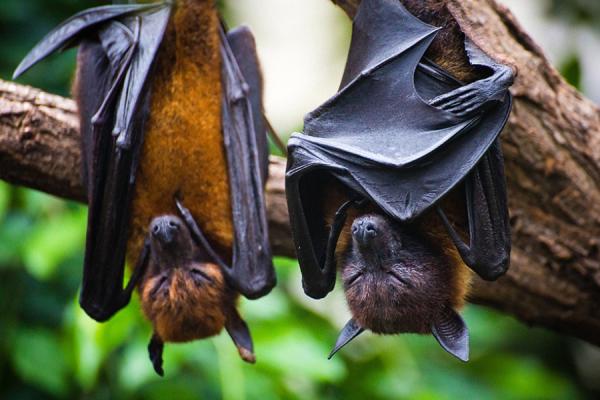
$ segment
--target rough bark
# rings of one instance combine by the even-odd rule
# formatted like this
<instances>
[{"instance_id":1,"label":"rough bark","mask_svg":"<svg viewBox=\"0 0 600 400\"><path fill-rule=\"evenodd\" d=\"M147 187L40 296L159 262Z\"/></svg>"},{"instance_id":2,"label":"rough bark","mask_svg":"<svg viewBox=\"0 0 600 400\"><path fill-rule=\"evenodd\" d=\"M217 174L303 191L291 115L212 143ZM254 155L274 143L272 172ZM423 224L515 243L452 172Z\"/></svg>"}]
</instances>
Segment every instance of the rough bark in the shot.
<instances>
[{"instance_id":1,"label":"rough bark","mask_svg":"<svg viewBox=\"0 0 600 400\"><path fill-rule=\"evenodd\" d=\"M513 113L502 138L505 155L514 243L511 269L506 276L494 283L476 282L471 300L505 311L528 323L548 327L600 345L600 134L600 109L567 84L550 65L539 48L522 29L509 11L492 0L447 0L448 7L463 31L489 55L518 68L519 75L512 89L515 100ZM84 199L79 180L79 148L75 107L72 101L6 82L0 82L0 178L75 200ZM274 252L278 255L293 256L284 192L284 161L272 157L267 199ZM351 16L360 2L356 0L333 0Z\"/></svg>"},{"instance_id":2,"label":"rough bark","mask_svg":"<svg viewBox=\"0 0 600 400\"><path fill-rule=\"evenodd\" d=\"M71 100L45 93L39 90L0 80L0 178L12 183L22 185L74 200L84 201L85 197L79 175L81 159L80 155L78 123L75 103Z\"/></svg>"}]
</instances>

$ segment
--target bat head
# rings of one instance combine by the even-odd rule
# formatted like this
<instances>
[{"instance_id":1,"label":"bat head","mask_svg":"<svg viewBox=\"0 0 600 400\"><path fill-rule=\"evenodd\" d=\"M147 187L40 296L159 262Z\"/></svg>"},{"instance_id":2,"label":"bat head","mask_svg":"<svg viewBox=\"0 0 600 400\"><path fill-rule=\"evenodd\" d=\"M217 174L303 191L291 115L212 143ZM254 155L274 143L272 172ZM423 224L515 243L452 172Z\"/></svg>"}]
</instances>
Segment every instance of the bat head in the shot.
<instances>
[{"instance_id":1,"label":"bat head","mask_svg":"<svg viewBox=\"0 0 600 400\"><path fill-rule=\"evenodd\" d=\"M185 223L175 216L168 215L155 218L150 225L149 232L151 257L148 270L140 285L140 293L143 311L154 327L154 335L149 347L151 358L158 373L162 375L162 343L167 342L185 342L209 337L217 334L226 326L231 333L229 326L245 328L245 324L235 309L238 294L229 287L219 266L210 262L200 262L199 252ZM247 329L238 334L239 340L234 339L244 360L252 362L254 358L249 333Z\"/></svg>"},{"instance_id":2,"label":"bat head","mask_svg":"<svg viewBox=\"0 0 600 400\"><path fill-rule=\"evenodd\" d=\"M184 263L190 260L194 257L194 244L189 230L185 223L178 217L171 215L165 215L156 218L152 221L149 227L149 235L151 247L152 259L161 269L172 269L182 262Z\"/></svg>"},{"instance_id":3,"label":"bat head","mask_svg":"<svg viewBox=\"0 0 600 400\"><path fill-rule=\"evenodd\" d=\"M151 254L150 266L141 286L141 296L143 309L148 318L153 322L156 334L164 341L181 342L217 335L222 329L226 321L225 311L234 306L236 295L226 284L222 271L216 264L208 262L198 262L198 251L187 226L180 218L170 215L156 217L150 224L149 231Z\"/></svg>"},{"instance_id":4,"label":"bat head","mask_svg":"<svg viewBox=\"0 0 600 400\"><path fill-rule=\"evenodd\" d=\"M155 333L164 341L173 342L184 342L208 337L218 334L224 326L226 319L226 312L229 308L234 307L236 294L226 286L219 267L212 263L192 263L175 268L168 269L146 279L141 292L142 307L146 315L153 324Z\"/></svg>"},{"instance_id":5,"label":"bat head","mask_svg":"<svg viewBox=\"0 0 600 400\"><path fill-rule=\"evenodd\" d=\"M452 267L438 251L408 225L402 225L383 215L371 213L356 218L351 226L352 243L342 257L341 273L346 296L353 318L344 328L336 346L336 351L366 329L381 334L414 333L432 333L445 349L461 359L467 359L468 348L467 331L463 321L450 305L452 296Z\"/></svg>"}]
</instances>

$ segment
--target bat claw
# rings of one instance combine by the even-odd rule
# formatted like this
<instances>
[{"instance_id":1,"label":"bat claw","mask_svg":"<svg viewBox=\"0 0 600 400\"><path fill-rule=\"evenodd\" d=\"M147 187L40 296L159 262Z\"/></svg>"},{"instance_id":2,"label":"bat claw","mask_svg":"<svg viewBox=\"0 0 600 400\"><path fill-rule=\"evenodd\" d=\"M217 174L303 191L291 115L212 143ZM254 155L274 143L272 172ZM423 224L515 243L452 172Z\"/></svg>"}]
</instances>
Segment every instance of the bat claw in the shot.
<instances>
[{"instance_id":1,"label":"bat claw","mask_svg":"<svg viewBox=\"0 0 600 400\"><path fill-rule=\"evenodd\" d=\"M152 363L154 369L157 374L162 377L164 376L163 362L162 353L163 355L164 344L160 338L155 334L154 334L150 341L148 347L149 357Z\"/></svg>"},{"instance_id":2,"label":"bat claw","mask_svg":"<svg viewBox=\"0 0 600 400\"><path fill-rule=\"evenodd\" d=\"M160 377L164 377L164 370L162 366L162 360L156 360L158 361L153 361L153 366L155 371Z\"/></svg>"},{"instance_id":3,"label":"bat claw","mask_svg":"<svg viewBox=\"0 0 600 400\"><path fill-rule=\"evenodd\" d=\"M191 216L191 215L188 209L184 206L183 205L179 199L179 196L176 196L175 199L176 206L181 215L185 218L186 217L189 215Z\"/></svg>"},{"instance_id":4,"label":"bat claw","mask_svg":"<svg viewBox=\"0 0 600 400\"><path fill-rule=\"evenodd\" d=\"M246 362L253 364L256 362L256 357L254 353L250 350L247 349L243 347L238 347L238 351L241 358Z\"/></svg>"},{"instance_id":5,"label":"bat claw","mask_svg":"<svg viewBox=\"0 0 600 400\"><path fill-rule=\"evenodd\" d=\"M449 105L455 102L461 98L461 97L469 95L473 92L473 88L469 86L464 86L438 96L430 100L428 104L438 107L442 107L445 105Z\"/></svg>"},{"instance_id":6,"label":"bat claw","mask_svg":"<svg viewBox=\"0 0 600 400\"><path fill-rule=\"evenodd\" d=\"M459 96L437 106L446 110L456 107L460 107L473 101L477 94L475 91L469 91Z\"/></svg>"}]
</instances>

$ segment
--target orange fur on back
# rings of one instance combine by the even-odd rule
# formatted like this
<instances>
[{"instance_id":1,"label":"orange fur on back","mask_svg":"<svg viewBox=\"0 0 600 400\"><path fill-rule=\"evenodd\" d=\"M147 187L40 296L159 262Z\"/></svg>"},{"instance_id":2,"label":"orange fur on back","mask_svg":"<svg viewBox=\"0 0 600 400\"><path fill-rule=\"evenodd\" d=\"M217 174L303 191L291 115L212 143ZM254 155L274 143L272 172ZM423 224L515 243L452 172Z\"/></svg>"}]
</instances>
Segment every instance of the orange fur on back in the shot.
<instances>
[{"instance_id":1,"label":"orange fur on back","mask_svg":"<svg viewBox=\"0 0 600 400\"><path fill-rule=\"evenodd\" d=\"M434 247L444 255L445 260L453 266L455 272L452 274L451 291L452 295L451 300L453 308L457 310L463 307L471 287L472 273L471 269L466 266L457 250L446 229L443 225L440 218L435 210L430 210L415 221L417 229ZM449 194L441 201L440 205L447 215L450 221L457 221L454 225L458 233L464 235L464 222L466 218L463 211L463 207L458 206L465 201L458 195L463 192L461 186Z\"/></svg>"},{"instance_id":2,"label":"orange fur on back","mask_svg":"<svg viewBox=\"0 0 600 400\"><path fill-rule=\"evenodd\" d=\"M220 21L213 1L183 0L177 2L162 43L151 79L151 108L137 177L130 224L130 237L128 249L128 258L131 262L137 259L148 225L154 217L165 214L177 214L174 199L176 194L190 211L201 228L224 257L228 257L232 246L232 228L229 181L221 127L221 64L219 36L218 32Z\"/></svg>"}]
</instances>

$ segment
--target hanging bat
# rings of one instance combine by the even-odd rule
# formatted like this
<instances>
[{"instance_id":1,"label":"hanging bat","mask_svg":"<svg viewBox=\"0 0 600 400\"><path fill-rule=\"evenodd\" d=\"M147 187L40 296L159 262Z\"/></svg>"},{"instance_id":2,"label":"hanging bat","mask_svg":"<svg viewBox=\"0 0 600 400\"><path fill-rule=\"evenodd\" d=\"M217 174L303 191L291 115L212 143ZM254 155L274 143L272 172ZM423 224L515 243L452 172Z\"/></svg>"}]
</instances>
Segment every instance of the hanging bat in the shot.
<instances>
[{"instance_id":1,"label":"hanging bat","mask_svg":"<svg viewBox=\"0 0 600 400\"><path fill-rule=\"evenodd\" d=\"M385 334L408 332L432 333L444 349L462 360L468 360L468 330L458 311L464 302L470 279L466 265L486 280L495 280L508 269L510 250L510 233L502 155L498 140L511 109L511 97L507 90L513 80L512 69L494 62L467 39L465 46L470 63L488 72L488 76L468 84L459 81L424 55L440 30L414 17L398 0L363 0L354 20L352 42L341 86L337 94L305 117L304 133L296 133L290 138L286 186L290 218L305 293L314 299L326 296L334 287L337 267L340 271L352 318L342 331L330 356L366 329Z\"/></svg>"},{"instance_id":2,"label":"hanging bat","mask_svg":"<svg viewBox=\"0 0 600 400\"><path fill-rule=\"evenodd\" d=\"M89 206L88 225L80 305L92 318L103 322L127 305L136 286L141 296L143 310L154 326L154 334L149 346L150 357L157 372L162 375L162 351L164 341L179 342L213 336L226 327L244 360L254 362L252 342L248 328L235 309L239 293L252 300L267 294L276 283L268 238L263 192L267 174L268 155L261 101L262 81L252 34L245 27L225 33L213 0L178 0L165 2L109 5L85 10L66 20L46 36L25 58L15 72L15 78L50 54L72 46L79 46L77 75L74 90L80 115L84 177ZM135 267L127 284L123 286L125 258Z\"/></svg>"}]
</instances>

